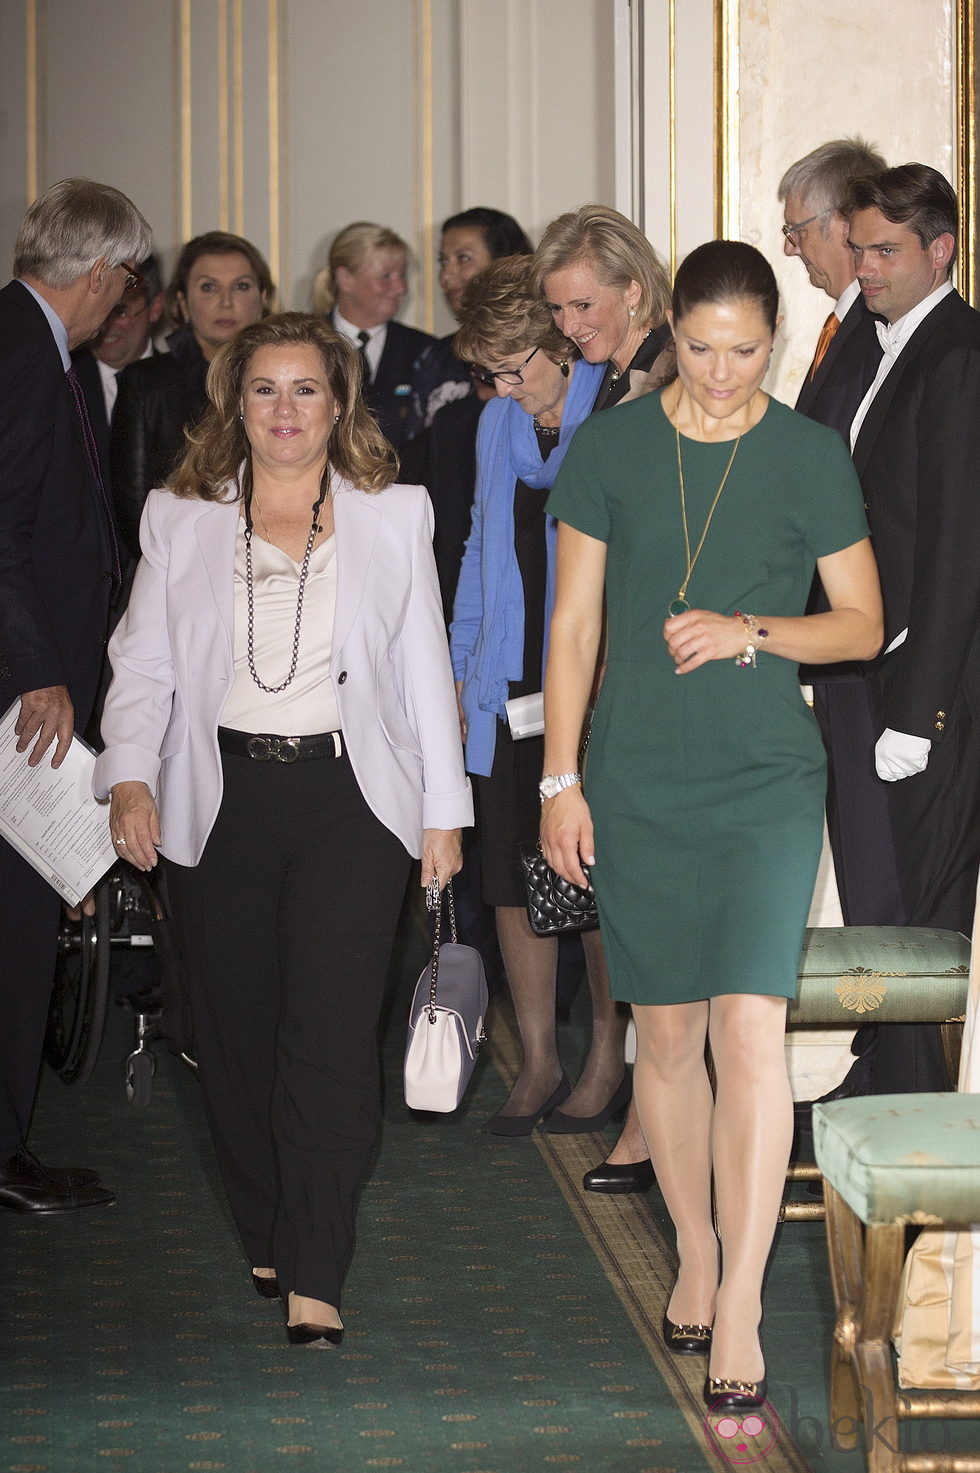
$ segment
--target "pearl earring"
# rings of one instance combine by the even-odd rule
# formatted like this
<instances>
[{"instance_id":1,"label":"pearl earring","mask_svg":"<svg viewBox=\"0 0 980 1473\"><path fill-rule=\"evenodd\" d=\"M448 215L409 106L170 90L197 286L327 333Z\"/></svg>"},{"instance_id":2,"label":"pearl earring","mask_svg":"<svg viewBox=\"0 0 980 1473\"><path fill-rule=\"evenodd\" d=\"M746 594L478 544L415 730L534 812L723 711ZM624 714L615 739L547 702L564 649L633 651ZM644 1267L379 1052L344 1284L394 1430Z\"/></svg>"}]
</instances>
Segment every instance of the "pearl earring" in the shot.
<instances>
[{"instance_id":1,"label":"pearl earring","mask_svg":"<svg viewBox=\"0 0 980 1473\"><path fill-rule=\"evenodd\" d=\"M629 310L629 314L630 318L634 318L636 314L636 306L630 306L628 310Z\"/></svg>"}]
</instances>

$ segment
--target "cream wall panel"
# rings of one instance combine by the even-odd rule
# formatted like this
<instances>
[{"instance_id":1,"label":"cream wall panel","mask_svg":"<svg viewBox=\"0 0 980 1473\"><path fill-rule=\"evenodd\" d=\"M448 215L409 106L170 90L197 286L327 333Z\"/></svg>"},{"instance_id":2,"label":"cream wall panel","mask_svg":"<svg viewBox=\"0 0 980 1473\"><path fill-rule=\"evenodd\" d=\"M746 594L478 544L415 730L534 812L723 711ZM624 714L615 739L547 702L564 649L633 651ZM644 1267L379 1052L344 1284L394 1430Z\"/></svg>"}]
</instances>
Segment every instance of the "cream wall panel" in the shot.
<instances>
[{"instance_id":1,"label":"cream wall panel","mask_svg":"<svg viewBox=\"0 0 980 1473\"><path fill-rule=\"evenodd\" d=\"M455 5L446 0L333 0L326 26L323 0L289 0L285 35L288 93L283 112L289 151L288 178L293 259L295 263L294 301L306 306L315 271L324 263L330 239L347 223L363 218L390 225L408 240L423 269L403 316L410 321L430 322L435 308L432 221L424 215L422 191L426 178L432 179L431 210L435 220L457 207L455 152L457 134L456 33ZM431 117L431 148L424 152L423 118Z\"/></svg>"},{"instance_id":2,"label":"cream wall panel","mask_svg":"<svg viewBox=\"0 0 980 1473\"><path fill-rule=\"evenodd\" d=\"M459 0L460 36L460 184L463 207L484 203L509 211L517 217L535 240L553 216L588 201L616 202L616 163L615 48L618 6L614 0Z\"/></svg>"},{"instance_id":3,"label":"cream wall panel","mask_svg":"<svg viewBox=\"0 0 980 1473\"><path fill-rule=\"evenodd\" d=\"M673 271L688 250L714 236L714 0L635 0L633 8L642 78L643 106L638 125L641 190L634 217Z\"/></svg>"},{"instance_id":4,"label":"cream wall panel","mask_svg":"<svg viewBox=\"0 0 980 1473\"><path fill-rule=\"evenodd\" d=\"M783 220L775 189L785 167L818 145L836 137L858 134L876 143L890 164L916 160L936 167L955 183L955 18L952 0L893 0L877 14L848 0L821 0L821 5L801 7L797 0L740 0L739 188L741 236L761 248L777 269L785 317L771 377L772 392L791 403L810 360L819 329L830 308L829 299L812 288L799 261L782 255L779 227Z\"/></svg>"}]
</instances>

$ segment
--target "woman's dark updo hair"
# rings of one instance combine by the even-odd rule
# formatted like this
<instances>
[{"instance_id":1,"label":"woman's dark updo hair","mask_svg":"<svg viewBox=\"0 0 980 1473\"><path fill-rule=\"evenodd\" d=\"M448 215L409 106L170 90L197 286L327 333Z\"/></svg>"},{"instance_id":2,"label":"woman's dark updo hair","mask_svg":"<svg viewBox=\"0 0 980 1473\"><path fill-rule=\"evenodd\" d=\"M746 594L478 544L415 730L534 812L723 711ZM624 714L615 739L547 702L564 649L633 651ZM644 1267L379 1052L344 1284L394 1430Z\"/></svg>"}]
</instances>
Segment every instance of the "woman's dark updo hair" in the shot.
<instances>
[{"instance_id":1,"label":"woman's dark updo hair","mask_svg":"<svg viewBox=\"0 0 980 1473\"><path fill-rule=\"evenodd\" d=\"M488 251L492 259L519 254L530 254L533 249L529 240L521 226L511 215L491 207L474 207L446 219L441 226L442 234L454 228L475 228L482 233Z\"/></svg>"},{"instance_id":2,"label":"woman's dark updo hair","mask_svg":"<svg viewBox=\"0 0 980 1473\"><path fill-rule=\"evenodd\" d=\"M704 304L719 304L734 301L750 301L756 303L771 332L775 333L778 319L778 288L773 270L763 255L754 247L744 242L714 239L691 251L677 269L672 292L672 307L675 325L694 309Z\"/></svg>"}]
</instances>

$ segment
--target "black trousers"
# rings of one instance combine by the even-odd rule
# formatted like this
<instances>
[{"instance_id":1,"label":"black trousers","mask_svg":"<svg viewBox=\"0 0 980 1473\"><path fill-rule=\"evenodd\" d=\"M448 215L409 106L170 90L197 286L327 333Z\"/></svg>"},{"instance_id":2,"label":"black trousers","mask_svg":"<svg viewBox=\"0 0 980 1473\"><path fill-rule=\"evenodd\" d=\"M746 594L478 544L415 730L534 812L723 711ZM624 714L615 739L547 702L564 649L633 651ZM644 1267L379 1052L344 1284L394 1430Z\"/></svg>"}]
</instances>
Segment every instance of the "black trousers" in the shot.
<instances>
[{"instance_id":1,"label":"black trousers","mask_svg":"<svg viewBox=\"0 0 980 1473\"><path fill-rule=\"evenodd\" d=\"M380 1119L380 1089L377 1028L385 977L411 862L402 844L369 810L345 756L286 764L225 755L223 803L199 865L192 869L167 862L168 885L191 992L195 1055L219 1165L234 1218L252 1266L274 1266L284 1294L291 1291L337 1305L353 1249L356 1194L370 1162Z\"/></svg>"},{"instance_id":2,"label":"black trousers","mask_svg":"<svg viewBox=\"0 0 980 1473\"><path fill-rule=\"evenodd\" d=\"M21 1145L27 1134L36 1091L56 963L60 900L56 891L4 841L0 838L0 1164L5 1163Z\"/></svg>"},{"instance_id":3,"label":"black trousers","mask_svg":"<svg viewBox=\"0 0 980 1473\"><path fill-rule=\"evenodd\" d=\"M874 747L881 730L867 680L860 677L813 683L814 709L828 756L827 821L844 922L848 926L907 924L907 909L898 870L889 803L889 786L877 777L874 766Z\"/></svg>"}]
</instances>

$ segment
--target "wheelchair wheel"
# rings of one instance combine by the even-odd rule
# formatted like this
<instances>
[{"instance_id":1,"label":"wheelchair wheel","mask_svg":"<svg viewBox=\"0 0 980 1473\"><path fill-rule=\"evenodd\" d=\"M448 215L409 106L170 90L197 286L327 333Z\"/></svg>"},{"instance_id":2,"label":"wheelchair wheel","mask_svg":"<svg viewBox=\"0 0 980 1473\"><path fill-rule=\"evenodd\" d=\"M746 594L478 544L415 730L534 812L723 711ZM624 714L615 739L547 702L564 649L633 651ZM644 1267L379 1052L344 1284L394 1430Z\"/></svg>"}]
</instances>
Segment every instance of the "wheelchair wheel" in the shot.
<instances>
[{"instance_id":1,"label":"wheelchair wheel","mask_svg":"<svg viewBox=\"0 0 980 1473\"><path fill-rule=\"evenodd\" d=\"M63 917L59 941L59 953L46 1042L46 1058L66 1084L82 1084L89 1078L97 1058L105 1024L109 980L111 887L114 882L111 875L95 888L95 916L83 916L76 922Z\"/></svg>"},{"instance_id":2,"label":"wheelchair wheel","mask_svg":"<svg viewBox=\"0 0 980 1473\"><path fill-rule=\"evenodd\" d=\"M156 1067L155 1059L152 1053L144 1049L137 1049L128 1056L126 1063L126 1078L125 1085L128 1102L135 1106L144 1107L149 1104L152 1093L152 1082Z\"/></svg>"}]
</instances>

